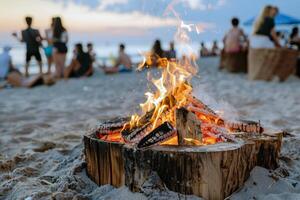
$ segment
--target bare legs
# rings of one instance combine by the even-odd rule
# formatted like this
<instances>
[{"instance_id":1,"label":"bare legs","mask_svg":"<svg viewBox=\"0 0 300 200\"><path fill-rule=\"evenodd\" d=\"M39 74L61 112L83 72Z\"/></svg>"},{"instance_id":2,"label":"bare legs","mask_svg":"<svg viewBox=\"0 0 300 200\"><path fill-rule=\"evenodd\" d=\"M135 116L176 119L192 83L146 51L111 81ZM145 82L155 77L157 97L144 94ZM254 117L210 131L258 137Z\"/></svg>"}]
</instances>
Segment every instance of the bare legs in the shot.
<instances>
[{"instance_id":1,"label":"bare legs","mask_svg":"<svg viewBox=\"0 0 300 200\"><path fill-rule=\"evenodd\" d=\"M42 66L42 62L40 61L38 61L39 68L40 74L41 76L43 73Z\"/></svg>"},{"instance_id":2,"label":"bare legs","mask_svg":"<svg viewBox=\"0 0 300 200\"><path fill-rule=\"evenodd\" d=\"M29 75L28 69L29 67L29 63L31 62L27 61L25 64L25 77L28 77Z\"/></svg>"},{"instance_id":3,"label":"bare legs","mask_svg":"<svg viewBox=\"0 0 300 200\"><path fill-rule=\"evenodd\" d=\"M79 69L80 68L80 64L78 63L76 59L72 59L71 63L70 64L64 71L64 78L66 79L70 77L72 73L73 72Z\"/></svg>"},{"instance_id":4,"label":"bare legs","mask_svg":"<svg viewBox=\"0 0 300 200\"><path fill-rule=\"evenodd\" d=\"M49 56L48 58L47 56L47 62L48 68L47 73L50 74L51 74L51 68L53 61L53 56Z\"/></svg>"},{"instance_id":5,"label":"bare legs","mask_svg":"<svg viewBox=\"0 0 300 200\"><path fill-rule=\"evenodd\" d=\"M64 75L64 69L65 65L66 55L65 53L61 53L55 52L53 56L53 60L55 64L56 73L56 77L58 78L62 78Z\"/></svg>"},{"instance_id":6,"label":"bare legs","mask_svg":"<svg viewBox=\"0 0 300 200\"><path fill-rule=\"evenodd\" d=\"M25 64L25 77L28 77L29 75L29 67L30 61L27 61ZM37 61L38 63L40 74L41 76L43 72L42 69L42 62L41 61Z\"/></svg>"}]
</instances>

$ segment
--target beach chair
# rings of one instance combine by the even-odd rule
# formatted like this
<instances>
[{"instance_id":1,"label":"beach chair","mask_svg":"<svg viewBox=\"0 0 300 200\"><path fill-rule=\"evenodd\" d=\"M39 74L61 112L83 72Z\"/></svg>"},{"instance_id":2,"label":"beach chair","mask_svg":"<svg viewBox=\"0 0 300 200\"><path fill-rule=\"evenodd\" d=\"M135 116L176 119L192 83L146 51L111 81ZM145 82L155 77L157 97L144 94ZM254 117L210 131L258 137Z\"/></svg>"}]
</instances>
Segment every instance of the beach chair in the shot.
<instances>
[{"instance_id":1,"label":"beach chair","mask_svg":"<svg viewBox=\"0 0 300 200\"><path fill-rule=\"evenodd\" d=\"M250 49L248 56L248 78L251 80L262 80L271 81L275 76L279 77L279 80L282 81L286 80L289 76L295 72L297 63L298 53L296 50L286 49L288 48L282 48L266 49L260 48L262 49Z\"/></svg>"},{"instance_id":2,"label":"beach chair","mask_svg":"<svg viewBox=\"0 0 300 200\"><path fill-rule=\"evenodd\" d=\"M243 51L232 53L227 53L224 51L222 51L221 54L220 62L220 66L221 70L223 68L230 72L234 73L245 72L246 74L247 70L247 51Z\"/></svg>"}]
</instances>

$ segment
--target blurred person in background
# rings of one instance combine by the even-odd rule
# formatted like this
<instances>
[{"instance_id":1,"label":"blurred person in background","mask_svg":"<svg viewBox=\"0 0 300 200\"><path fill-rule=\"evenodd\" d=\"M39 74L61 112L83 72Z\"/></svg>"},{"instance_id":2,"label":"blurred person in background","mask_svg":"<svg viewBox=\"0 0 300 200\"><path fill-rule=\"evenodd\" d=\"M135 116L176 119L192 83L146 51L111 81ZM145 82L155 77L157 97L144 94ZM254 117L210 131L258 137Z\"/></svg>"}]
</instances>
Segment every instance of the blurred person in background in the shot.
<instances>
[{"instance_id":1,"label":"blurred person in background","mask_svg":"<svg viewBox=\"0 0 300 200\"><path fill-rule=\"evenodd\" d=\"M155 40L153 45L151 49L150 55L150 59L149 57L146 63L147 66L158 67L160 62L159 62L161 58L167 57L166 52L162 49L161 42L158 38L157 40Z\"/></svg>"},{"instance_id":2,"label":"blurred person in background","mask_svg":"<svg viewBox=\"0 0 300 200\"><path fill-rule=\"evenodd\" d=\"M45 47L44 48L45 55L47 59L48 68L47 73L50 74L51 74L51 68L53 61L53 30L55 18L52 18L50 28L46 29L45 32L45 39L47 43L47 46Z\"/></svg>"},{"instance_id":3,"label":"blurred person in background","mask_svg":"<svg viewBox=\"0 0 300 200\"><path fill-rule=\"evenodd\" d=\"M7 46L6 45L3 49L2 53L0 55L0 80L6 80L10 72L17 71L14 67L12 63L12 59L10 53L11 47Z\"/></svg>"},{"instance_id":4,"label":"blurred person in background","mask_svg":"<svg viewBox=\"0 0 300 200\"><path fill-rule=\"evenodd\" d=\"M278 39L279 43L281 46L281 47L285 47L287 43L287 41L286 41L284 33L280 31L276 31L276 35Z\"/></svg>"},{"instance_id":5,"label":"blurred person in background","mask_svg":"<svg viewBox=\"0 0 300 200\"><path fill-rule=\"evenodd\" d=\"M247 40L243 30L239 27L239 19L235 17L231 19L232 28L226 33L223 39L225 53L236 53L246 49L247 47L246 42L247 44Z\"/></svg>"},{"instance_id":6,"label":"blurred person in background","mask_svg":"<svg viewBox=\"0 0 300 200\"><path fill-rule=\"evenodd\" d=\"M29 88L40 85L51 85L55 83L55 82L52 77L40 74L38 75L31 76L30 78L26 77L24 77L20 71L14 67L12 63L12 59L9 53L12 47L6 46L3 48L3 52L0 55L0 80L5 80L4 85L0 85L0 88L8 86L11 87L11 86L16 87L29 87Z\"/></svg>"},{"instance_id":7,"label":"blurred person in background","mask_svg":"<svg viewBox=\"0 0 300 200\"><path fill-rule=\"evenodd\" d=\"M53 60L55 64L56 73L56 77L58 78L62 78L64 74L64 70L66 59L66 55L68 51L67 45L68 39L68 34L66 28L63 26L62 21L60 17L56 17L54 21L53 30Z\"/></svg>"},{"instance_id":8,"label":"blurred person in background","mask_svg":"<svg viewBox=\"0 0 300 200\"><path fill-rule=\"evenodd\" d=\"M92 62L95 62L96 60L96 53L94 51L93 44L92 43L88 43L87 46L87 51L89 54L92 60Z\"/></svg>"},{"instance_id":9,"label":"blurred person in background","mask_svg":"<svg viewBox=\"0 0 300 200\"><path fill-rule=\"evenodd\" d=\"M77 43L75 46L73 53L74 53L73 58L69 66L65 69L64 74L64 78L69 78L74 77L72 78L86 77L90 76L93 74L92 59L89 53L83 51L83 47L81 43Z\"/></svg>"},{"instance_id":10,"label":"blurred person in background","mask_svg":"<svg viewBox=\"0 0 300 200\"><path fill-rule=\"evenodd\" d=\"M117 59L116 62L113 67L109 67L105 66L102 67L104 72L105 73L110 74L122 72L131 72L132 70L132 62L130 57L125 51L125 46L124 44L120 44L119 47L119 54Z\"/></svg>"},{"instance_id":11,"label":"blurred person in background","mask_svg":"<svg viewBox=\"0 0 300 200\"><path fill-rule=\"evenodd\" d=\"M297 50L300 51L300 41L299 32L299 28L297 27L293 27L292 31L289 37L289 44L292 46L296 46Z\"/></svg>"},{"instance_id":12,"label":"blurred person in background","mask_svg":"<svg viewBox=\"0 0 300 200\"><path fill-rule=\"evenodd\" d=\"M201 43L200 46L201 44L200 53L200 57L205 57L210 56L210 52L209 51L205 45L204 41L203 43L202 41Z\"/></svg>"},{"instance_id":13,"label":"blurred person in background","mask_svg":"<svg viewBox=\"0 0 300 200\"><path fill-rule=\"evenodd\" d=\"M21 37L19 37L17 33L13 33L13 37L14 35L20 42L24 42L26 45L26 56L25 71L25 75L26 77L29 76L28 68L29 68L30 61L32 56L34 56L38 63L39 68L40 70L40 74L42 74L42 60L41 55L39 49L41 45L42 38L39 31L36 29L32 28L32 17L27 16L25 19L27 26L27 28L21 32Z\"/></svg>"},{"instance_id":14,"label":"blurred person in background","mask_svg":"<svg viewBox=\"0 0 300 200\"><path fill-rule=\"evenodd\" d=\"M213 42L212 49L211 50L211 54L212 56L216 56L220 54L220 50L218 46L217 40L216 40L214 41Z\"/></svg>"},{"instance_id":15,"label":"blurred person in background","mask_svg":"<svg viewBox=\"0 0 300 200\"><path fill-rule=\"evenodd\" d=\"M250 47L255 48L268 48L281 47L279 40L279 39L276 34L275 27L275 23L274 19L276 15L277 15L279 11L278 8L270 5L266 5L263 9L260 15L256 21L254 25L253 34L250 39Z\"/></svg>"},{"instance_id":16,"label":"blurred person in background","mask_svg":"<svg viewBox=\"0 0 300 200\"><path fill-rule=\"evenodd\" d=\"M170 60L176 60L176 52L175 48L174 43L172 40L169 45L169 50L165 53L167 54L167 58Z\"/></svg>"}]
</instances>

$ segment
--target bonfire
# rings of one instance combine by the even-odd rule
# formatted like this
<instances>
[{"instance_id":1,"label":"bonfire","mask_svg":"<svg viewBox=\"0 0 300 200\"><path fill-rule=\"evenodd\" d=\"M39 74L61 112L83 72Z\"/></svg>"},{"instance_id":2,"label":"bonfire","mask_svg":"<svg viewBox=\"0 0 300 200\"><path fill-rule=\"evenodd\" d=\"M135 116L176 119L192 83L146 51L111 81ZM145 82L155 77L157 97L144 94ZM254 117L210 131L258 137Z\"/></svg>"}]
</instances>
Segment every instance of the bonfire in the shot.
<instances>
[{"instance_id":1,"label":"bonfire","mask_svg":"<svg viewBox=\"0 0 300 200\"><path fill-rule=\"evenodd\" d=\"M222 116L218 114L201 101L192 95L192 91L191 78L197 71L194 58L188 59L180 62L170 61L164 58L161 63L166 63L161 68L161 78L152 80L156 90L155 92L145 92L147 99L145 103L140 104L141 110L141 114L135 114L128 118L121 118L111 121L107 121L100 125L98 136L102 140L133 144L138 148L145 148L154 145L206 145L213 144L217 142L234 142L238 141L235 137L236 133L241 132L252 134L259 134L263 132L263 129L259 122L241 120L235 121L225 120Z\"/></svg>"},{"instance_id":2,"label":"bonfire","mask_svg":"<svg viewBox=\"0 0 300 200\"><path fill-rule=\"evenodd\" d=\"M87 164L87 172L90 178L100 185L109 184L118 187L125 185L134 192L140 192L145 190L153 180L147 181L156 173L161 180L160 189L169 189L180 193L197 195L207 199L223 199L231 194L240 187L249 176L251 170L257 165L272 169L277 168L281 142L281 133L267 132L261 125L259 121L235 120L225 118L222 112L213 110L200 99L193 96L192 78L199 72L196 63L196 58L193 54L187 53L181 60L170 60L163 58L158 59L160 75L157 79L151 79L155 89L146 92L146 101L140 105L140 111L129 117L121 116L115 119L106 121L84 137L85 153ZM176 34L177 38L186 42L188 38L185 29L189 31L192 25L187 25L182 22ZM152 57L145 57L140 67L144 66L151 61Z\"/></svg>"}]
</instances>

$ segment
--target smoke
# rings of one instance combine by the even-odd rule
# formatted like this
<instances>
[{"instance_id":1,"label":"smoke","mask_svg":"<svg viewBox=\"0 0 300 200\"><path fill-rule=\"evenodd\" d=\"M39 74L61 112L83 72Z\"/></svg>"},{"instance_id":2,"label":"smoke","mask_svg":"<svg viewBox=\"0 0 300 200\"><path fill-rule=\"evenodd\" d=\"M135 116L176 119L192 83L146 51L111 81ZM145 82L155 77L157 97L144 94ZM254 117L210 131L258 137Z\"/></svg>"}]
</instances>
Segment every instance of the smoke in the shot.
<instances>
[{"instance_id":1,"label":"smoke","mask_svg":"<svg viewBox=\"0 0 300 200\"><path fill-rule=\"evenodd\" d=\"M240 118L236 109L231 105L227 102L221 99L215 100L217 99L213 97L206 92L205 87L203 84L193 88L193 94L196 98L201 99L201 101L207 105L212 109L218 113L223 119L231 121L238 121Z\"/></svg>"}]
</instances>

